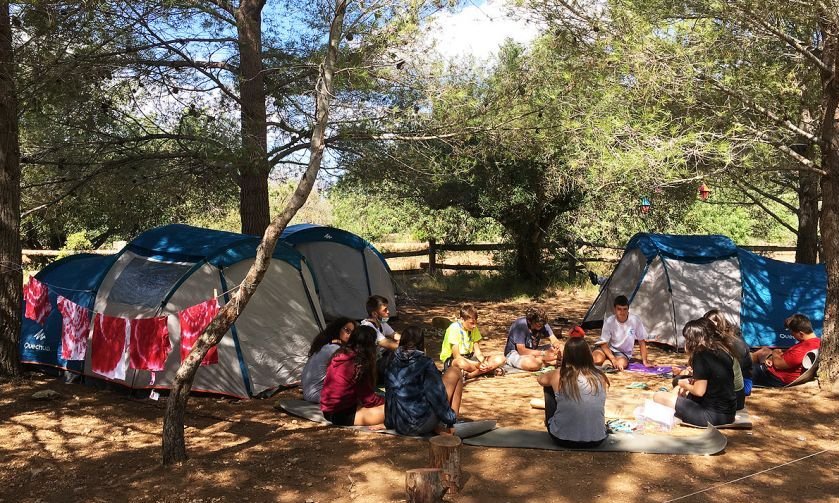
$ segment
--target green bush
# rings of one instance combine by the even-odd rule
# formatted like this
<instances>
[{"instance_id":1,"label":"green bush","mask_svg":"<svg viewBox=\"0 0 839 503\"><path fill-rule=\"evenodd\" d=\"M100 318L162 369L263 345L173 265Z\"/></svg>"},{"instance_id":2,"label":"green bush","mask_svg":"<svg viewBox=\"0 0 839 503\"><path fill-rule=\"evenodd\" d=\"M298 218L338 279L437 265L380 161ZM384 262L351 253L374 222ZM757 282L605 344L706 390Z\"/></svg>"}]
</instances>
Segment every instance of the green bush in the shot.
<instances>
[{"instance_id":1,"label":"green bush","mask_svg":"<svg viewBox=\"0 0 839 503\"><path fill-rule=\"evenodd\" d=\"M69 234L65 244L60 250L59 259L71 255L80 251L89 250L93 249L93 244L87 236L87 232L83 230Z\"/></svg>"}]
</instances>

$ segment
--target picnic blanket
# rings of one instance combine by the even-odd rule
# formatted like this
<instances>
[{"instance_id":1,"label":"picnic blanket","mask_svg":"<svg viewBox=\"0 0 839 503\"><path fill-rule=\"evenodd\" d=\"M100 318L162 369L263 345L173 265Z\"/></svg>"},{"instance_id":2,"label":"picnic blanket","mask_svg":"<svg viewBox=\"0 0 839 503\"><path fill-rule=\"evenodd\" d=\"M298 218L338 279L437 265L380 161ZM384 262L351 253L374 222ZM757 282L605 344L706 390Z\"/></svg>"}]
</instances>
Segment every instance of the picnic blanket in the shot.
<instances>
[{"instance_id":1,"label":"picnic blanket","mask_svg":"<svg viewBox=\"0 0 839 503\"><path fill-rule=\"evenodd\" d=\"M320 409L318 404L313 403L302 400L280 400L277 405L283 410L292 415L318 423L332 424L325 419ZM454 434L462 438L466 438L484 433L493 429L497 426L496 420L480 420L454 424ZM401 435L395 430L390 429L378 430L373 430L365 426L349 426L348 428L375 433L387 434L412 438L427 438L434 435L417 436Z\"/></svg>"},{"instance_id":2,"label":"picnic blanket","mask_svg":"<svg viewBox=\"0 0 839 503\"><path fill-rule=\"evenodd\" d=\"M562 451L627 452L658 454L709 455L723 451L727 444L727 438L714 427L710 427L698 435L687 436L649 435L630 433L610 433L604 442L597 447L581 449L564 448L555 443L545 430L527 430L511 428L500 428L463 440L466 445L489 447L534 449Z\"/></svg>"}]
</instances>

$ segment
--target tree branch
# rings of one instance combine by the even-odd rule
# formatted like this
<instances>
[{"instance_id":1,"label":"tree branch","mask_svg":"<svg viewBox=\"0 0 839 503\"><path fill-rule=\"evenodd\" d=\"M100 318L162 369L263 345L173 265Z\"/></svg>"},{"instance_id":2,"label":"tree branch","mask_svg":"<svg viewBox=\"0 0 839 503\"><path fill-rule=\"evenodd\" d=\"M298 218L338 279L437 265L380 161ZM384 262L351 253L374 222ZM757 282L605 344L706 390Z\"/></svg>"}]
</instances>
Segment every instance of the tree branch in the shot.
<instances>
[{"instance_id":1,"label":"tree branch","mask_svg":"<svg viewBox=\"0 0 839 503\"><path fill-rule=\"evenodd\" d=\"M238 75L239 68L222 61L208 61L186 60L174 61L176 60L160 60L138 59L132 59L123 63L135 63L141 65L176 69L189 68L194 68L199 70L206 69L222 69Z\"/></svg>"},{"instance_id":2,"label":"tree branch","mask_svg":"<svg viewBox=\"0 0 839 503\"><path fill-rule=\"evenodd\" d=\"M834 71L820 58L806 47L805 48L804 44L793 37L777 29L746 7L732 3L731 5L745 14L745 18L747 22L750 20L790 46L815 64L823 72L830 76L834 76Z\"/></svg>"},{"instance_id":3,"label":"tree branch","mask_svg":"<svg viewBox=\"0 0 839 503\"><path fill-rule=\"evenodd\" d=\"M750 183L744 178L738 181L741 185L745 186L764 197L773 201L781 205L787 209L791 212L796 213L798 208L776 196L772 194L767 192L760 188Z\"/></svg>"},{"instance_id":4,"label":"tree branch","mask_svg":"<svg viewBox=\"0 0 839 503\"><path fill-rule=\"evenodd\" d=\"M827 176L827 171L821 169L814 163L810 160L794 151L794 150L778 141L766 138L767 142L794 159L796 161L801 164L801 170L813 172L823 176Z\"/></svg>"},{"instance_id":5,"label":"tree branch","mask_svg":"<svg viewBox=\"0 0 839 503\"><path fill-rule=\"evenodd\" d=\"M787 223L771 210L757 198L748 192L745 187L737 182L734 182L742 192L758 206L784 227L797 236L798 234L797 230Z\"/></svg>"},{"instance_id":6,"label":"tree branch","mask_svg":"<svg viewBox=\"0 0 839 503\"><path fill-rule=\"evenodd\" d=\"M771 111L759 105L740 93L729 88L713 78L705 75L701 70L694 68L696 72L697 78L701 81L707 82L724 93L737 100L746 106L763 115L777 124L786 128L792 132L808 140L814 144L821 146L821 139L797 126L789 120L780 117Z\"/></svg>"},{"instance_id":7,"label":"tree branch","mask_svg":"<svg viewBox=\"0 0 839 503\"><path fill-rule=\"evenodd\" d=\"M171 43L167 43L163 38L159 36L155 30L151 29L145 19L139 16L138 21L145 29L148 34L166 47L168 50L182 58L186 62L192 61L192 58L179 49L173 47ZM192 66L197 69L197 70L219 86L220 90L237 103L242 104L238 96L228 90L226 86L214 75L205 68L198 66ZM133 11L137 14L136 10Z\"/></svg>"}]
</instances>

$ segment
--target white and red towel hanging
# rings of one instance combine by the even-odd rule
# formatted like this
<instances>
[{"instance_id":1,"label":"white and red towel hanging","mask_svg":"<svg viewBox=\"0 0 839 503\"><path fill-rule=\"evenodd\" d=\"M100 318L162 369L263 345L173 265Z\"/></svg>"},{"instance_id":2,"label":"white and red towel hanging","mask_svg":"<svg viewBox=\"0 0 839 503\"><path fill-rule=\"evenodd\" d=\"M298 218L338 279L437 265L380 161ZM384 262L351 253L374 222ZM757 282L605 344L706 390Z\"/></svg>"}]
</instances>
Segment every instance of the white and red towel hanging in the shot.
<instances>
[{"instance_id":1,"label":"white and red towel hanging","mask_svg":"<svg viewBox=\"0 0 839 503\"><path fill-rule=\"evenodd\" d=\"M219 311L218 299L214 298L199 304L188 308L178 313L181 329L181 361L183 361L189 353L196 341ZM214 345L209 351L202 361L201 365L209 365L218 363L218 354L217 349Z\"/></svg>"},{"instance_id":2,"label":"white and red towel hanging","mask_svg":"<svg viewBox=\"0 0 839 503\"><path fill-rule=\"evenodd\" d=\"M127 365L126 346L129 335L128 330L129 325L127 319L108 316L97 313L94 318L94 326L91 344L91 370L96 373L111 378L121 380L125 378Z\"/></svg>"},{"instance_id":3,"label":"white and red towel hanging","mask_svg":"<svg viewBox=\"0 0 839 503\"><path fill-rule=\"evenodd\" d=\"M39 281L32 275L24 289L24 297L26 304L25 317L35 321L40 324L43 324L51 311L51 307L49 302L47 285Z\"/></svg>"},{"instance_id":4,"label":"white and red towel hanging","mask_svg":"<svg viewBox=\"0 0 839 503\"><path fill-rule=\"evenodd\" d=\"M164 369L167 356L171 350L166 316L161 317L130 320L129 366L135 369L155 371L159 371Z\"/></svg>"},{"instance_id":5,"label":"white and red towel hanging","mask_svg":"<svg viewBox=\"0 0 839 503\"><path fill-rule=\"evenodd\" d=\"M88 336L90 328L90 311L62 296L57 295L57 307L62 316L62 344L61 357L65 360L84 360L87 349L88 340Z\"/></svg>"}]
</instances>

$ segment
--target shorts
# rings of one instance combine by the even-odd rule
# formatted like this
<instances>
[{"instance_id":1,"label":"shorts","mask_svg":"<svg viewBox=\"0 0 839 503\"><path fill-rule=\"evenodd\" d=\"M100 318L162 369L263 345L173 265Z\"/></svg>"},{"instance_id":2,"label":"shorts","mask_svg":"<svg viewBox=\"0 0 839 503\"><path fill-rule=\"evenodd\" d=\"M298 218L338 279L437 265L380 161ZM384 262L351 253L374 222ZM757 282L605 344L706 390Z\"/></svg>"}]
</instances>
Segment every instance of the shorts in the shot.
<instances>
[{"instance_id":1,"label":"shorts","mask_svg":"<svg viewBox=\"0 0 839 503\"><path fill-rule=\"evenodd\" d=\"M453 361L454 357L455 356L449 356L451 357L447 358L443 364L443 371L445 372L451 365ZM460 355L467 360L473 360L474 358L474 351L473 353L469 353L464 355Z\"/></svg>"},{"instance_id":2,"label":"shorts","mask_svg":"<svg viewBox=\"0 0 839 503\"><path fill-rule=\"evenodd\" d=\"M521 359L524 356L519 354L516 350L513 350L505 356L507 365L509 365L516 368L521 369L520 365ZM535 349L546 351L551 349L551 345L547 344L548 345L542 345Z\"/></svg>"},{"instance_id":3,"label":"shorts","mask_svg":"<svg viewBox=\"0 0 839 503\"><path fill-rule=\"evenodd\" d=\"M516 350L512 350L511 352L506 355L507 364L513 367L517 368L521 368L520 366L521 356Z\"/></svg>"},{"instance_id":4,"label":"shorts","mask_svg":"<svg viewBox=\"0 0 839 503\"><path fill-rule=\"evenodd\" d=\"M752 374L752 383L754 386L773 387L784 387L786 384L779 378L770 372L769 371L765 364L760 364L753 367Z\"/></svg>"},{"instance_id":5,"label":"shorts","mask_svg":"<svg viewBox=\"0 0 839 503\"><path fill-rule=\"evenodd\" d=\"M631 354L629 355L621 351L611 347L610 348L611 351L616 358L623 358L627 360L627 361L631 360ZM592 346L592 351L596 350L600 350L602 352L601 346L606 345L605 344L600 344ZM605 356L605 351L604 354Z\"/></svg>"},{"instance_id":6,"label":"shorts","mask_svg":"<svg viewBox=\"0 0 839 503\"><path fill-rule=\"evenodd\" d=\"M334 425L345 426L353 426L357 409L353 408L342 411L330 412L323 412L324 417Z\"/></svg>"},{"instance_id":7,"label":"shorts","mask_svg":"<svg viewBox=\"0 0 839 503\"><path fill-rule=\"evenodd\" d=\"M675 416L687 423L692 425L704 427L709 423L713 425L729 424L734 422L735 418L735 414L726 414L704 408L695 400L678 395L675 406Z\"/></svg>"}]
</instances>

